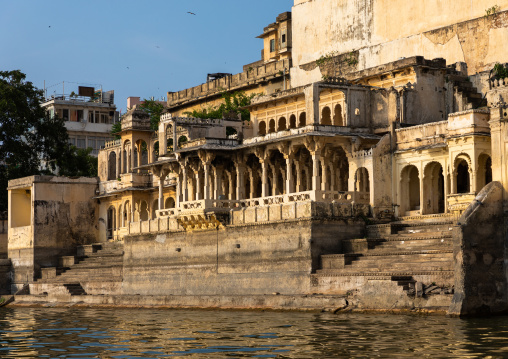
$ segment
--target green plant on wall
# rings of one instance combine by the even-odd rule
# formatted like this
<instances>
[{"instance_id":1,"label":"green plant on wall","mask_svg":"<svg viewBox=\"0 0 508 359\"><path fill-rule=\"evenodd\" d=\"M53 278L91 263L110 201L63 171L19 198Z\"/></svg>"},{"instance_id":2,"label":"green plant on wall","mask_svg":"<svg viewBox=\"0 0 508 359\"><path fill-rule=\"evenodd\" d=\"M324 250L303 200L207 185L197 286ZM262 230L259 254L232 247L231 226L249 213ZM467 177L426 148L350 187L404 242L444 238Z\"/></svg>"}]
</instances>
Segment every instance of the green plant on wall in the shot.
<instances>
[{"instance_id":1,"label":"green plant on wall","mask_svg":"<svg viewBox=\"0 0 508 359\"><path fill-rule=\"evenodd\" d=\"M245 121L250 121L250 113L247 109L243 109L244 106L250 105L252 98L260 94L253 94L247 95L243 92L239 91L240 92L224 92L222 95L223 103L218 106L213 106L203 109L183 113L191 117L207 119L220 119L224 117L233 115L236 116L241 115L241 119Z\"/></svg>"},{"instance_id":2,"label":"green plant on wall","mask_svg":"<svg viewBox=\"0 0 508 359\"><path fill-rule=\"evenodd\" d=\"M493 15L494 15L500 11L500 6L496 5L493 6L485 10L486 13L485 16L486 17Z\"/></svg>"},{"instance_id":3,"label":"green plant on wall","mask_svg":"<svg viewBox=\"0 0 508 359\"><path fill-rule=\"evenodd\" d=\"M499 63L496 63L493 69L493 73L495 78L502 79L508 78L508 69L503 65Z\"/></svg>"}]
</instances>

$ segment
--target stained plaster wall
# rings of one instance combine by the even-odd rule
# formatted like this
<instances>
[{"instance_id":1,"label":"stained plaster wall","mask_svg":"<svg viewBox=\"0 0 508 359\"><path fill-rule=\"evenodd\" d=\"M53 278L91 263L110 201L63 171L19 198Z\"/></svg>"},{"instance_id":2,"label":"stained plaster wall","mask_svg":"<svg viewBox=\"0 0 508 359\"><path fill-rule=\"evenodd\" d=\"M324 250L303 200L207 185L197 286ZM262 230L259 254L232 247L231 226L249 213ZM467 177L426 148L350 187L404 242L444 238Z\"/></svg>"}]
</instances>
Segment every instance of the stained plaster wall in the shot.
<instances>
[{"instance_id":1,"label":"stained plaster wall","mask_svg":"<svg viewBox=\"0 0 508 359\"><path fill-rule=\"evenodd\" d=\"M228 295L271 294L277 292L283 294L308 294L310 289L310 274L319 267L320 255L340 251L342 238L362 237L364 225L363 221L329 221L325 219L317 221L308 220L229 226L225 229L191 232L164 232L125 237L125 245L123 294L184 295Z\"/></svg>"},{"instance_id":2,"label":"stained plaster wall","mask_svg":"<svg viewBox=\"0 0 508 359\"><path fill-rule=\"evenodd\" d=\"M501 46L508 35L508 13L504 12L485 18L486 10L498 4L500 11L508 10L508 1L486 0L472 1L468 0L411 2L400 0L391 1L383 0L296 0L292 10L293 22L293 67L291 73L292 86L300 86L321 80L322 74L318 67L305 70L300 67L317 60L323 56L346 54L352 54L355 60L351 64L355 65L357 70L373 67L403 58L417 55L432 59L440 57L446 59L448 63L467 62L470 74L490 69L495 62L505 62L504 46Z\"/></svg>"},{"instance_id":3,"label":"stained plaster wall","mask_svg":"<svg viewBox=\"0 0 508 359\"><path fill-rule=\"evenodd\" d=\"M505 243L505 230L499 230L505 225L503 215L502 186L500 182L492 182L484 188L460 218L453 232L453 239L455 263L455 293L448 313L454 315L484 315L504 313L508 310L507 283L505 254L506 250Z\"/></svg>"},{"instance_id":4,"label":"stained plaster wall","mask_svg":"<svg viewBox=\"0 0 508 359\"><path fill-rule=\"evenodd\" d=\"M17 289L24 283L31 282L40 275L40 268L58 266L58 256L74 254L77 245L94 243L97 239L96 214L96 203L92 198L97 187L97 178L87 178L71 179L63 177L39 176L34 176L15 180L9 182L9 192L10 198L18 187L31 189L31 218L28 226L14 228L10 223L9 230L8 253L13 265L13 290ZM9 213L13 210L13 204L10 199L9 206Z\"/></svg>"}]
</instances>

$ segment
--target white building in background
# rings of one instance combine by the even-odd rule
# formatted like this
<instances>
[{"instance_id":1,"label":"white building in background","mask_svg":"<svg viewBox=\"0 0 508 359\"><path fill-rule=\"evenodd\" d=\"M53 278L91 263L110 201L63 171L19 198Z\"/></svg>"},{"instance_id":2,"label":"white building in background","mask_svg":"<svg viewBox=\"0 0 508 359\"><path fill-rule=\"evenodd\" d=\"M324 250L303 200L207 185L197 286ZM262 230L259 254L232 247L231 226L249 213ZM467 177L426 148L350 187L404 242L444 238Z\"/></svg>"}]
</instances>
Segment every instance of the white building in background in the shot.
<instances>
[{"instance_id":1,"label":"white building in background","mask_svg":"<svg viewBox=\"0 0 508 359\"><path fill-rule=\"evenodd\" d=\"M119 114L114 103L114 91L101 92L102 90L96 90L92 87L87 87L79 86L77 95L72 91L71 94L54 95L47 97L42 105L52 116L57 115L65 120L65 125L69 135L69 142L78 148L83 149L90 147L93 148L92 155L97 156L100 149L108 141L112 140L111 131L113 124L119 120Z\"/></svg>"}]
</instances>

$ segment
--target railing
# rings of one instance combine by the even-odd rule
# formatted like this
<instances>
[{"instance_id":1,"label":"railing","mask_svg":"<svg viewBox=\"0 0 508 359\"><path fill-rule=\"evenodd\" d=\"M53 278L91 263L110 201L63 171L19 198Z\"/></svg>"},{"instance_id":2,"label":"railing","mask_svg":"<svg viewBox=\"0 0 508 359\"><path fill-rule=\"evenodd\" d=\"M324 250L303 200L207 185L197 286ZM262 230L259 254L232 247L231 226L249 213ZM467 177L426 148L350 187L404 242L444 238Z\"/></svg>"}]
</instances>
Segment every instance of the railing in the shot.
<instances>
[{"instance_id":1,"label":"railing","mask_svg":"<svg viewBox=\"0 0 508 359\"><path fill-rule=\"evenodd\" d=\"M121 140L119 139L117 140L107 141L104 146L101 146L101 149L108 149L114 147L116 147L121 145Z\"/></svg>"},{"instance_id":2,"label":"railing","mask_svg":"<svg viewBox=\"0 0 508 359\"><path fill-rule=\"evenodd\" d=\"M348 192L326 191L308 191L302 192L273 196L239 200L222 200L210 199L181 202L179 208L164 209L156 211L158 217L168 217L176 216L182 213L186 212L210 210L228 210L238 208L258 207L287 204L298 202L308 202L312 201L330 203L346 203L351 204L353 203L369 205L370 201L370 193L366 192Z\"/></svg>"}]
</instances>

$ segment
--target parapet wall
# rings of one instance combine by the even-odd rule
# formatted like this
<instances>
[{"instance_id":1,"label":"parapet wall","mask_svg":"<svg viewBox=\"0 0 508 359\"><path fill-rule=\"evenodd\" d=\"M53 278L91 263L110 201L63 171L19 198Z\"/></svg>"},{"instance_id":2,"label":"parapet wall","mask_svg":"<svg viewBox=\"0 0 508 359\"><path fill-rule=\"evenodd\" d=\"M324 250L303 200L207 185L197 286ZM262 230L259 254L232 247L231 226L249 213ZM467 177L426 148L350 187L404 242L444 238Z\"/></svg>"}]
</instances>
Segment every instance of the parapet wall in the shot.
<instances>
[{"instance_id":1,"label":"parapet wall","mask_svg":"<svg viewBox=\"0 0 508 359\"><path fill-rule=\"evenodd\" d=\"M239 90L243 87L255 84L255 83L271 79L282 78L284 69L289 73L291 64L291 60L286 59L268 63L253 67L249 67L242 72L237 74L228 76L177 92L168 93L168 107L172 107L182 105L195 99L221 94L225 91L230 91Z\"/></svg>"}]
</instances>

